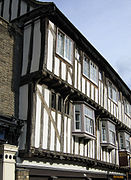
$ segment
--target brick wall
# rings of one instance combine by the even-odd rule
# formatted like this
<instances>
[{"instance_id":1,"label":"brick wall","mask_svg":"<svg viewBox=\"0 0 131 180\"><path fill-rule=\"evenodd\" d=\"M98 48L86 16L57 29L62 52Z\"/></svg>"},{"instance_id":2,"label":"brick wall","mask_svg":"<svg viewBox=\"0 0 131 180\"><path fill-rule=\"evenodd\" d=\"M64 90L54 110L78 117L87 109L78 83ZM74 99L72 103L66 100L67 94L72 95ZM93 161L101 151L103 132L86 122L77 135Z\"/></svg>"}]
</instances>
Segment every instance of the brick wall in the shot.
<instances>
[{"instance_id":1,"label":"brick wall","mask_svg":"<svg viewBox=\"0 0 131 180\"><path fill-rule=\"evenodd\" d=\"M13 49L14 41L13 36L11 37L9 32L8 29L9 29L8 25L5 21L0 18L0 115L10 116L14 115L15 109L15 94L13 91L13 82L12 84L13 76Z\"/></svg>"}]
</instances>

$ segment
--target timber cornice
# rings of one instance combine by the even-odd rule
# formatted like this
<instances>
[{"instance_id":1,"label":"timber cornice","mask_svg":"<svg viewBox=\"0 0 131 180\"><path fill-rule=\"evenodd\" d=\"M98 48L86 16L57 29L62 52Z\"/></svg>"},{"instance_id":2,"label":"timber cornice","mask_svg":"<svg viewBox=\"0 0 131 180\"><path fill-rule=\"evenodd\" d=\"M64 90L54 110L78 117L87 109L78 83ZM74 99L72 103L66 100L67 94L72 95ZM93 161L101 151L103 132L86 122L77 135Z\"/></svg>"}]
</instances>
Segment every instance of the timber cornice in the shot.
<instances>
[{"instance_id":1,"label":"timber cornice","mask_svg":"<svg viewBox=\"0 0 131 180\"><path fill-rule=\"evenodd\" d=\"M80 48L88 54L89 54L93 61L100 66L103 71L104 71L106 76L109 77L118 89L118 90L122 91L123 95L131 102L131 91L125 83L118 74L111 66L106 60L91 44L80 32L65 16L56 6L54 3L41 3L41 6L26 14L12 21L12 23L16 23L17 24L19 28L21 28L26 25L26 21L27 22L37 19L35 18L45 17L49 18L54 24L62 30L75 41Z\"/></svg>"},{"instance_id":2,"label":"timber cornice","mask_svg":"<svg viewBox=\"0 0 131 180\"><path fill-rule=\"evenodd\" d=\"M117 129L121 129L125 130L131 134L131 129L118 119L108 111L98 104L93 100L77 89L73 87L73 86L69 84L65 81L60 78L51 72L49 71L45 68L45 69L40 71L29 74L22 77L21 78L20 84L21 86L28 83L33 82L35 86L36 82L38 82L42 85L43 84L47 85L49 89L54 89L56 93L57 92L60 93L63 97L67 97L65 96L69 95L69 99L73 101L84 101L88 103L90 105L96 109L96 119L101 118L108 118L112 120L112 121L116 123Z\"/></svg>"},{"instance_id":3,"label":"timber cornice","mask_svg":"<svg viewBox=\"0 0 131 180\"><path fill-rule=\"evenodd\" d=\"M102 161L90 158L83 156L78 155L74 155L66 153L57 152L46 150L34 148L31 149L31 150L27 152L24 150L20 150L19 153L18 157L23 158L29 160L38 160L38 159L42 161L45 160L49 161L51 160L55 161L59 161L59 160L68 164L72 163L74 164L83 165L87 167L87 169L90 168L95 168L109 171L107 170L122 172L129 172L130 168L128 167L121 167L115 164L109 163Z\"/></svg>"}]
</instances>

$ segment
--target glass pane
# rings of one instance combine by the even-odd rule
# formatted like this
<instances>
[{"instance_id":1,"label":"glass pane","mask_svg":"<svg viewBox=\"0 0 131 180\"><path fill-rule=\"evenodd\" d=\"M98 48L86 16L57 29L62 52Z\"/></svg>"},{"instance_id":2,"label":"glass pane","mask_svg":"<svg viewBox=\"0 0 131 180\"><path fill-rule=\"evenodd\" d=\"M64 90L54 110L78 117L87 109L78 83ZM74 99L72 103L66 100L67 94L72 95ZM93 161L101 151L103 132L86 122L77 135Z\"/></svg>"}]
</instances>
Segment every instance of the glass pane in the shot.
<instances>
[{"instance_id":1,"label":"glass pane","mask_svg":"<svg viewBox=\"0 0 131 180\"><path fill-rule=\"evenodd\" d=\"M120 149L123 149L124 147L124 139L122 133L120 136Z\"/></svg>"},{"instance_id":2,"label":"glass pane","mask_svg":"<svg viewBox=\"0 0 131 180\"><path fill-rule=\"evenodd\" d=\"M65 58L67 58L70 62L72 59L72 42L67 36L65 39Z\"/></svg>"},{"instance_id":3,"label":"glass pane","mask_svg":"<svg viewBox=\"0 0 131 180\"><path fill-rule=\"evenodd\" d=\"M61 113L62 109L62 97L60 96L58 96L58 111L60 111Z\"/></svg>"},{"instance_id":4,"label":"glass pane","mask_svg":"<svg viewBox=\"0 0 131 180\"><path fill-rule=\"evenodd\" d=\"M93 109L86 107L88 106L83 106L85 107L84 110L85 111L84 114L89 117L93 119L94 117L94 110L91 110Z\"/></svg>"},{"instance_id":5,"label":"glass pane","mask_svg":"<svg viewBox=\"0 0 131 180\"><path fill-rule=\"evenodd\" d=\"M93 120L89 119L86 115L85 118L85 129L88 133L93 134L94 134L94 125Z\"/></svg>"},{"instance_id":6,"label":"glass pane","mask_svg":"<svg viewBox=\"0 0 131 180\"><path fill-rule=\"evenodd\" d=\"M109 137L110 143L115 144L115 133L113 131L109 131Z\"/></svg>"},{"instance_id":7,"label":"glass pane","mask_svg":"<svg viewBox=\"0 0 131 180\"><path fill-rule=\"evenodd\" d=\"M78 105L75 105L75 129L78 129L76 130L81 129L81 120L80 107L82 106Z\"/></svg>"},{"instance_id":8,"label":"glass pane","mask_svg":"<svg viewBox=\"0 0 131 180\"><path fill-rule=\"evenodd\" d=\"M90 79L96 83L98 83L98 73L97 66L93 63L90 61Z\"/></svg>"},{"instance_id":9,"label":"glass pane","mask_svg":"<svg viewBox=\"0 0 131 180\"><path fill-rule=\"evenodd\" d=\"M51 107L55 109L56 109L56 94L54 93L52 93L51 103Z\"/></svg>"},{"instance_id":10,"label":"glass pane","mask_svg":"<svg viewBox=\"0 0 131 180\"><path fill-rule=\"evenodd\" d=\"M109 130L113 131L114 133L115 131L115 125L113 123L109 122L108 121Z\"/></svg>"},{"instance_id":11,"label":"glass pane","mask_svg":"<svg viewBox=\"0 0 131 180\"><path fill-rule=\"evenodd\" d=\"M129 152L130 148L130 143L127 139L126 142L126 150L128 150Z\"/></svg>"},{"instance_id":12,"label":"glass pane","mask_svg":"<svg viewBox=\"0 0 131 180\"><path fill-rule=\"evenodd\" d=\"M84 75L87 75L85 76L89 78L89 60L85 57L84 56L83 67L83 71Z\"/></svg>"},{"instance_id":13,"label":"glass pane","mask_svg":"<svg viewBox=\"0 0 131 180\"><path fill-rule=\"evenodd\" d=\"M60 32L58 32L57 46L57 51L63 58L64 56L64 34L63 34Z\"/></svg>"},{"instance_id":14,"label":"glass pane","mask_svg":"<svg viewBox=\"0 0 131 180\"><path fill-rule=\"evenodd\" d=\"M102 142L106 142L107 140L107 135L106 126L105 122L102 122Z\"/></svg>"}]
</instances>

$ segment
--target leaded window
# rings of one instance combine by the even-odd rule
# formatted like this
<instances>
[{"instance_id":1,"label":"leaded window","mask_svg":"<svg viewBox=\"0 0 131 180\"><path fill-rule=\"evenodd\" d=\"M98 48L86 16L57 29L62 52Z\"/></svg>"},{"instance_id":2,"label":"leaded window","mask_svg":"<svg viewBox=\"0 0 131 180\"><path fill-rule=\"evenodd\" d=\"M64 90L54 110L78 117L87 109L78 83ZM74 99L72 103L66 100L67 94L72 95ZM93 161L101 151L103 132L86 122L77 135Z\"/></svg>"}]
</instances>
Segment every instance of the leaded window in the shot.
<instances>
[{"instance_id":1,"label":"leaded window","mask_svg":"<svg viewBox=\"0 0 131 180\"><path fill-rule=\"evenodd\" d=\"M70 63L72 63L73 53L73 41L66 35L60 31L58 29L57 40L57 53L66 60Z\"/></svg>"}]
</instances>

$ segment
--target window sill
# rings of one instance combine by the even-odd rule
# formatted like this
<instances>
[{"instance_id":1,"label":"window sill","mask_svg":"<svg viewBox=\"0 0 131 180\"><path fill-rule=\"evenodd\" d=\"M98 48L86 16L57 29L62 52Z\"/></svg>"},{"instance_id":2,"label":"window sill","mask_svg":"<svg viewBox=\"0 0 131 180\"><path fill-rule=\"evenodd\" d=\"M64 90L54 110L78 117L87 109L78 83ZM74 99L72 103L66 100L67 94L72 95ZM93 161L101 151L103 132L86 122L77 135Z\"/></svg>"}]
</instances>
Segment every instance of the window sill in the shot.
<instances>
[{"instance_id":1,"label":"window sill","mask_svg":"<svg viewBox=\"0 0 131 180\"><path fill-rule=\"evenodd\" d=\"M71 60L71 61L66 58L63 57L63 56L56 52L56 57L63 61L64 62L68 63L70 67L71 65L72 67L73 60Z\"/></svg>"},{"instance_id":2,"label":"window sill","mask_svg":"<svg viewBox=\"0 0 131 180\"><path fill-rule=\"evenodd\" d=\"M113 99L108 96L108 99L118 106L118 101L113 100Z\"/></svg>"},{"instance_id":3,"label":"window sill","mask_svg":"<svg viewBox=\"0 0 131 180\"><path fill-rule=\"evenodd\" d=\"M125 148L123 149L119 149L119 152L127 152L127 154L131 154L131 151L130 150L126 150Z\"/></svg>"},{"instance_id":4,"label":"window sill","mask_svg":"<svg viewBox=\"0 0 131 180\"><path fill-rule=\"evenodd\" d=\"M97 87L98 87L98 82L96 82L92 80L83 73L84 74L82 74L84 78L85 78L92 83Z\"/></svg>"},{"instance_id":5,"label":"window sill","mask_svg":"<svg viewBox=\"0 0 131 180\"><path fill-rule=\"evenodd\" d=\"M81 137L85 139L91 140L95 140L96 138L96 136L88 133L87 132L77 131L73 131L72 134L74 136Z\"/></svg>"},{"instance_id":6,"label":"window sill","mask_svg":"<svg viewBox=\"0 0 131 180\"><path fill-rule=\"evenodd\" d=\"M110 143L106 142L108 143L103 143L105 142L101 143L101 146L104 148L112 150L112 149L116 149L116 145L114 145Z\"/></svg>"}]
</instances>

